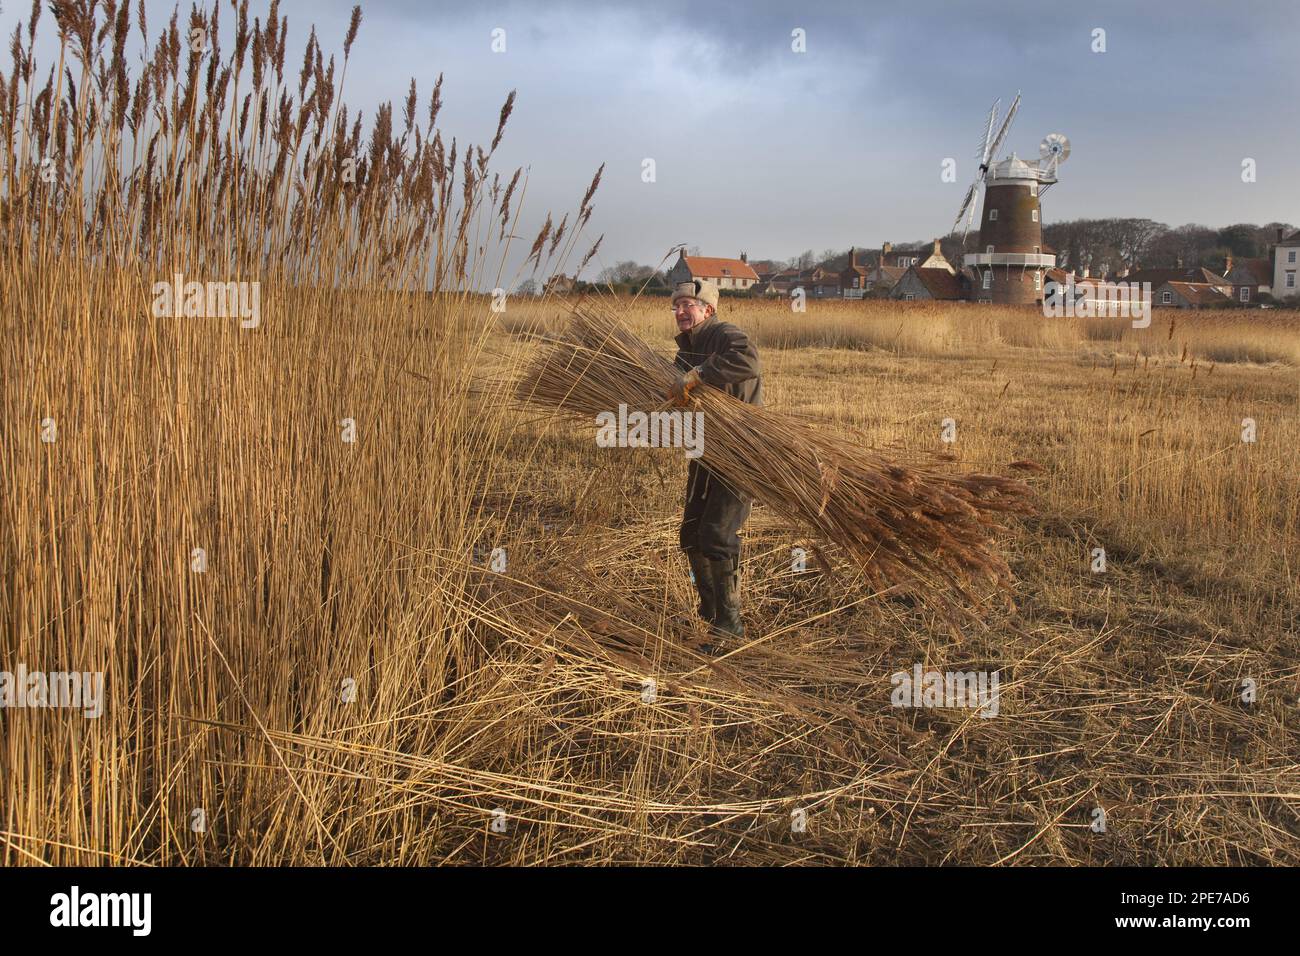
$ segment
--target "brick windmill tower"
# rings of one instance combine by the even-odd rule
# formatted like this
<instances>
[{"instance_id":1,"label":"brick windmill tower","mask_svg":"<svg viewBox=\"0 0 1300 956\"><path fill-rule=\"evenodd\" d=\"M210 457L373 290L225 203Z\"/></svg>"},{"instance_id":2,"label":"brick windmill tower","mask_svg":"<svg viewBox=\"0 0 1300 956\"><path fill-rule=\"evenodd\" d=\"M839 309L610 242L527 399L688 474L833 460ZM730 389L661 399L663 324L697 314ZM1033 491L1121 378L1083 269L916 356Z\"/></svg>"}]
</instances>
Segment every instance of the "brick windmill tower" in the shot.
<instances>
[{"instance_id":1,"label":"brick windmill tower","mask_svg":"<svg viewBox=\"0 0 1300 956\"><path fill-rule=\"evenodd\" d=\"M970 298L979 301L1007 304L1031 304L1042 301L1046 270L1055 266L1055 256L1043 253L1040 200L1042 193L1057 181L1056 170L1069 155L1069 142L1062 134L1052 133L1041 142L1039 160L1024 161L1014 153L998 162L991 162L1005 139L1020 102L1019 92L993 136L999 101L990 110L981 149L978 176L969 189L953 226L954 233L964 218L963 246L974 216L979 185L984 184L983 210L979 233L979 252L964 255L963 264L974 271Z\"/></svg>"}]
</instances>

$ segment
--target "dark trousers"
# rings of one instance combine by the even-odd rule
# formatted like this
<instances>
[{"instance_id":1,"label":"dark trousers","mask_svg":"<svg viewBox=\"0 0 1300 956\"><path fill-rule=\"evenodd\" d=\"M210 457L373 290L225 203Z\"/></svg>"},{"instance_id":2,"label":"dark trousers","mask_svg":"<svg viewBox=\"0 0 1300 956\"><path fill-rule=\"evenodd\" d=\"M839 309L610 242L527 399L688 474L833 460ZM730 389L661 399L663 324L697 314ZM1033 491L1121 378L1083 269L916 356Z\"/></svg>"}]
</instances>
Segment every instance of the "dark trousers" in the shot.
<instances>
[{"instance_id":1,"label":"dark trousers","mask_svg":"<svg viewBox=\"0 0 1300 956\"><path fill-rule=\"evenodd\" d=\"M719 476L701 465L697 459L692 459L689 464L685 508L680 531L680 546L683 551L697 550L705 557L712 560L730 559L737 562L740 552L740 540L738 532L750 514L753 500L743 497Z\"/></svg>"}]
</instances>

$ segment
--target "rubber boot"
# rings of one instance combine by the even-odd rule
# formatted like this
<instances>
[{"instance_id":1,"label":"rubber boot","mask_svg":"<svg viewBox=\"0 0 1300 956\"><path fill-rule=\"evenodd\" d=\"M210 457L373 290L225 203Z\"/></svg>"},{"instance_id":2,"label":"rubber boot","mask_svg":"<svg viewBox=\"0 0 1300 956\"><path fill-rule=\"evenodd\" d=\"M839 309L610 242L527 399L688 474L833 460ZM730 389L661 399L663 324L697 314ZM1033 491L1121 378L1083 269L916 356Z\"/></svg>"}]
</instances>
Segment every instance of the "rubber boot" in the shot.
<instances>
[{"instance_id":1,"label":"rubber boot","mask_svg":"<svg viewBox=\"0 0 1300 956\"><path fill-rule=\"evenodd\" d=\"M726 558L709 562L715 601L714 632L734 637L744 637L745 629L739 608L739 587L738 558Z\"/></svg>"},{"instance_id":2,"label":"rubber boot","mask_svg":"<svg viewBox=\"0 0 1300 956\"><path fill-rule=\"evenodd\" d=\"M709 562L698 550L690 550L686 552L694 578L695 587L699 595L700 600L697 610L700 617L707 623L712 624L715 614L715 594Z\"/></svg>"}]
</instances>

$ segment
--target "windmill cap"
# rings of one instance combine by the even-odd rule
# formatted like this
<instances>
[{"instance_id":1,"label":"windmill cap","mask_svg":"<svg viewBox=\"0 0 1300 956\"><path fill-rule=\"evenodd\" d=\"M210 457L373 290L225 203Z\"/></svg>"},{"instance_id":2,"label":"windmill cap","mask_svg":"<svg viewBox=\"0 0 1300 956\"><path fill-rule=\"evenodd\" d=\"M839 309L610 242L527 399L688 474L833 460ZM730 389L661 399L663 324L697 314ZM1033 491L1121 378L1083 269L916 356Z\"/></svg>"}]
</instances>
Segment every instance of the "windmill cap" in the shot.
<instances>
[{"instance_id":1,"label":"windmill cap","mask_svg":"<svg viewBox=\"0 0 1300 956\"><path fill-rule=\"evenodd\" d=\"M1013 152L1011 156L992 164L990 168L990 176L994 179L1036 179L1035 172L1029 163L1021 159Z\"/></svg>"}]
</instances>

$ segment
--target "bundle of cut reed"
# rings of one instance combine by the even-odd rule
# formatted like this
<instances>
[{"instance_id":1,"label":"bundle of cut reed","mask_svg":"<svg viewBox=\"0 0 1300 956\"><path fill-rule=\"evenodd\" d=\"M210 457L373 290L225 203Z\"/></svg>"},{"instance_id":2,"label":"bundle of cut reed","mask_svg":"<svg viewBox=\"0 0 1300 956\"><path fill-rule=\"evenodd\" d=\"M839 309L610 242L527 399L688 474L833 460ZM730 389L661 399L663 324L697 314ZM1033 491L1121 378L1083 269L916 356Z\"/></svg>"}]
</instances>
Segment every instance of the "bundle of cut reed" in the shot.
<instances>
[{"instance_id":1,"label":"bundle of cut reed","mask_svg":"<svg viewBox=\"0 0 1300 956\"><path fill-rule=\"evenodd\" d=\"M690 410L704 412L703 463L740 491L825 540L841 546L874 585L906 593L942 611L952 607L944 592L954 591L976 601L980 583L1008 600L1012 579L1005 560L993 547L992 536L1001 529L998 516L1013 512L1032 513L1027 484L1013 478L981 473L953 474L941 455L920 455L905 464L888 459L880 451L822 431L811 424L763 407L748 405L717 389L702 386L691 393ZM614 411L622 402L631 411L651 412L666 409L665 395L678 373L671 360L657 353L624 324L613 307L590 301L577 304L560 334L543 336L543 347L516 387L520 401L583 417Z\"/></svg>"}]
</instances>

